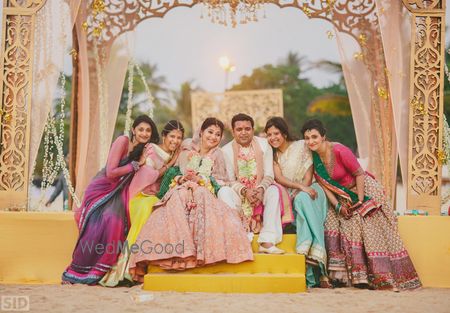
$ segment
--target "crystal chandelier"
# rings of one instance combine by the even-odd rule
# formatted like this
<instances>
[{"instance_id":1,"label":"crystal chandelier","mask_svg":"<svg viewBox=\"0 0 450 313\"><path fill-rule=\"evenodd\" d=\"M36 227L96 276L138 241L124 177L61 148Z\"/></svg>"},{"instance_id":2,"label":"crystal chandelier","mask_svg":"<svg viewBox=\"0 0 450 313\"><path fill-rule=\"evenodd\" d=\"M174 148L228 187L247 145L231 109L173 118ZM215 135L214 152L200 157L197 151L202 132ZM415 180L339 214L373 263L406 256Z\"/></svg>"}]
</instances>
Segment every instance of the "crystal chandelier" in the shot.
<instances>
[{"instance_id":1,"label":"crystal chandelier","mask_svg":"<svg viewBox=\"0 0 450 313\"><path fill-rule=\"evenodd\" d=\"M237 26L238 23L243 24L250 22L254 22L258 21L258 12L260 9L264 9L264 4L268 2L267 0L202 0L201 3L208 9L208 16L214 24L215 23L226 26L230 24L233 28ZM265 10L263 16L265 19Z\"/></svg>"}]
</instances>

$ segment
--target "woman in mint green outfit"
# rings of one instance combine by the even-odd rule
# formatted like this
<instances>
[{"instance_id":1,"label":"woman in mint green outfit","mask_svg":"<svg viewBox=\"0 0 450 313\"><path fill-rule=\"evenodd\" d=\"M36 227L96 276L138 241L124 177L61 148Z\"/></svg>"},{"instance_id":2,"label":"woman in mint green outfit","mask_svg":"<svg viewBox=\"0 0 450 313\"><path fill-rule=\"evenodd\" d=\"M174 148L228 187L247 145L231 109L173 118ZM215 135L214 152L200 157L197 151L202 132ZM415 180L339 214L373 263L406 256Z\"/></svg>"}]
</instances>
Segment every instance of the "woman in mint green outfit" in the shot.
<instances>
[{"instance_id":1,"label":"woman in mint green outfit","mask_svg":"<svg viewBox=\"0 0 450 313\"><path fill-rule=\"evenodd\" d=\"M297 230L296 253L305 255L307 264L307 269L306 278L308 287L330 287L328 282L326 270L327 258L325 247L324 230L324 224L327 214L327 209L328 205L326 195L318 183L312 183L313 177L313 163L310 151L305 145L304 140L296 140L290 133L287 124L283 118L279 117L273 117L266 122L265 131L269 143L272 147L274 151L274 172L276 182L286 188L293 201L296 228Z\"/></svg>"}]
</instances>

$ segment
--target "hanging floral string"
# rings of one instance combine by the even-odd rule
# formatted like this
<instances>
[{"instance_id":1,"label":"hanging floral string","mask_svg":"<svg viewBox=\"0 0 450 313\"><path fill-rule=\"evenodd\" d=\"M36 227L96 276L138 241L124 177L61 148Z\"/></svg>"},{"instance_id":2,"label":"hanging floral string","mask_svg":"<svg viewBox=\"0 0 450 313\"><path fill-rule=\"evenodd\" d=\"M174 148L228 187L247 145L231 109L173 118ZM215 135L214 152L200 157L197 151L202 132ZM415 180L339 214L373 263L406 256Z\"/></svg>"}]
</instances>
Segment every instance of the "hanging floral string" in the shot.
<instances>
[{"instance_id":1,"label":"hanging floral string","mask_svg":"<svg viewBox=\"0 0 450 313\"><path fill-rule=\"evenodd\" d=\"M135 66L133 60L130 60L129 64L128 65L128 91L127 108L125 126L124 133L125 135L129 135L130 130L131 126L131 119L133 103L133 93L134 73L134 68Z\"/></svg>"},{"instance_id":2,"label":"hanging floral string","mask_svg":"<svg viewBox=\"0 0 450 313\"><path fill-rule=\"evenodd\" d=\"M135 69L138 74L144 86L147 97L149 104L149 108L148 115L153 119L154 102L154 98L152 95L146 79L144 74L142 70L138 64L131 59L128 65L128 91L127 108L125 125L124 134L128 136L131 128L132 116L131 118L132 113L132 109L134 105L133 99L134 93L134 83Z\"/></svg>"},{"instance_id":3,"label":"hanging floral string","mask_svg":"<svg viewBox=\"0 0 450 313\"><path fill-rule=\"evenodd\" d=\"M64 125L65 115L66 93L65 89L66 85L66 80L65 75L62 71L60 77L61 85L60 112L58 117L59 121L57 122L52 110L50 111L44 131L44 154L42 175L43 179L41 187L41 198L39 202L42 203L47 190L54 182L59 172L62 171L65 180L68 188L69 193L77 206L79 207L81 203L75 193L75 191L71 182L71 178L65 161L63 145L64 145ZM53 150L56 146L56 157L54 154ZM59 127L59 131L57 126L57 124Z\"/></svg>"},{"instance_id":4,"label":"hanging floral string","mask_svg":"<svg viewBox=\"0 0 450 313\"><path fill-rule=\"evenodd\" d=\"M136 63L134 63L136 67L136 69L140 77L145 89L149 103L149 108L148 115L152 118L153 118L154 102L154 98L147 83L147 81L143 72L139 65Z\"/></svg>"}]
</instances>

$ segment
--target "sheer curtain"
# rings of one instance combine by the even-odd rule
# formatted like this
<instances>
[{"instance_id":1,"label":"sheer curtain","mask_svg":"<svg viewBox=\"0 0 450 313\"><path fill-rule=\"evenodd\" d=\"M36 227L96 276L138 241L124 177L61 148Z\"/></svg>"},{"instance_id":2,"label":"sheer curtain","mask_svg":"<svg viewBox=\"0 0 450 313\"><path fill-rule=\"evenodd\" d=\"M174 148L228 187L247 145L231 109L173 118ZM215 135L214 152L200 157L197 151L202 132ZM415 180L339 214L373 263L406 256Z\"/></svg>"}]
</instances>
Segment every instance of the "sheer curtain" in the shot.
<instances>
[{"instance_id":1,"label":"sheer curtain","mask_svg":"<svg viewBox=\"0 0 450 313\"><path fill-rule=\"evenodd\" d=\"M361 29L359 33L354 33L355 37L336 30L337 43L347 89L349 97L357 140L359 157L367 160L369 170L384 187L387 195L392 202L396 184L397 148L391 97L389 93L389 83L383 49L383 44L379 27L375 18L365 29ZM367 39L361 43L360 36L365 35Z\"/></svg>"},{"instance_id":2,"label":"sheer curtain","mask_svg":"<svg viewBox=\"0 0 450 313\"><path fill-rule=\"evenodd\" d=\"M100 41L97 45L98 57L96 57L94 43L88 41L82 26L87 16L86 7L81 7L76 22L79 46L79 65L78 108L77 142L76 163L76 195L81 198L85 189L93 177L105 164L114 131L124 81L131 52L130 52L134 37L133 33L126 33L115 40L111 46L103 46Z\"/></svg>"},{"instance_id":3,"label":"sheer curtain","mask_svg":"<svg viewBox=\"0 0 450 313\"><path fill-rule=\"evenodd\" d=\"M409 104L409 96L410 88L409 84L410 74L410 68L411 20L411 15L401 1L380 0L376 0L386 62L389 73L388 75L395 127L395 132L398 139L397 146L403 184L405 187L408 180L408 158ZM406 208L406 202L402 202L399 209Z\"/></svg>"},{"instance_id":4,"label":"sheer curtain","mask_svg":"<svg viewBox=\"0 0 450 313\"><path fill-rule=\"evenodd\" d=\"M30 155L29 172L31 176L46 122L54 98L59 76L64 66L64 57L69 53L71 44L70 40L70 36L75 20L78 6L79 7L81 0L47 0L44 6L37 12L34 33L34 42L33 82L31 112Z\"/></svg>"}]
</instances>

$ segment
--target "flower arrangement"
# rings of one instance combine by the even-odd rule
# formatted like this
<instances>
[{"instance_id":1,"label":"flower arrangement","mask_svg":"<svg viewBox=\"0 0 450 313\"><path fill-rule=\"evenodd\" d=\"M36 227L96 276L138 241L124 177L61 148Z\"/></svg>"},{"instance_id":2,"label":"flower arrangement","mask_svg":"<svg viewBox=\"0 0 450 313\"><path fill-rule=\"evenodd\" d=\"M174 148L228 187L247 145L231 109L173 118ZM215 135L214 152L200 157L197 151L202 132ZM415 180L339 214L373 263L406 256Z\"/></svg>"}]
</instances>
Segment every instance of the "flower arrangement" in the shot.
<instances>
[{"instance_id":1,"label":"flower arrangement","mask_svg":"<svg viewBox=\"0 0 450 313\"><path fill-rule=\"evenodd\" d=\"M253 188L256 186L257 176L257 169L256 160L254 154L252 150L247 148L241 148L238 154L237 163L239 174L239 181L247 188ZM253 215L253 208L246 198L242 203L242 210L245 216L249 217Z\"/></svg>"},{"instance_id":2,"label":"flower arrangement","mask_svg":"<svg viewBox=\"0 0 450 313\"><path fill-rule=\"evenodd\" d=\"M207 188L210 192L214 193L214 187L211 182L209 178L212 172L213 160L207 156L202 158L197 152L191 151L188 156L188 160L184 177L186 181L181 183L186 185L189 189L193 189L197 186L202 186ZM178 178L173 179L170 185L170 189L171 188L179 184L181 177L176 177Z\"/></svg>"}]
</instances>

